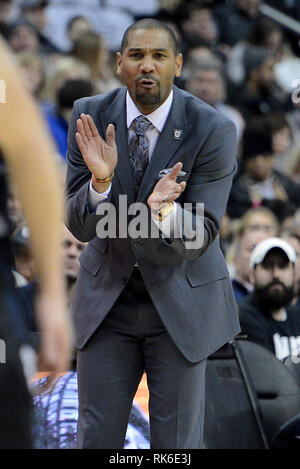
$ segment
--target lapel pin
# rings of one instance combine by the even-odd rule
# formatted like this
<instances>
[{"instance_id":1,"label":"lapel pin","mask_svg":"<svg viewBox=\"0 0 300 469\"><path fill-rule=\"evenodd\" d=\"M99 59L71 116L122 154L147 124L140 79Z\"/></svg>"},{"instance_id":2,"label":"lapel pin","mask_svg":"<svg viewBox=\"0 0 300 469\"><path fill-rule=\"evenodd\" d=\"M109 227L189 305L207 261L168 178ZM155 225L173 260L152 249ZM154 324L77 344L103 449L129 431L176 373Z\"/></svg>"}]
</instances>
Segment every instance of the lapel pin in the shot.
<instances>
[{"instance_id":1,"label":"lapel pin","mask_svg":"<svg viewBox=\"0 0 300 469\"><path fill-rule=\"evenodd\" d=\"M182 136L182 132L184 132L180 129L174 129L173 132L173 138L176 139L180 139Z\"/></svg>"}]
</instances>

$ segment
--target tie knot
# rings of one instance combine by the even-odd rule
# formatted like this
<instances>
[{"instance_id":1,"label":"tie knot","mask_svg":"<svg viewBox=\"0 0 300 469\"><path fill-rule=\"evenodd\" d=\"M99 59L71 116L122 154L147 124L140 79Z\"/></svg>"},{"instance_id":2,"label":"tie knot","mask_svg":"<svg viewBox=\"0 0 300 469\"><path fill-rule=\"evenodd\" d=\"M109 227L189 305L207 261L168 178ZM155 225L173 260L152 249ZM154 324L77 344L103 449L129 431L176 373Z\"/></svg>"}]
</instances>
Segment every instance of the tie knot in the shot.
<instances>
[{"instance_id":1,"label":"tie knot","mask_svg":"<svg viewBox=\"0 0 300 469\"><path fill-rule=\"evenodd\" d=\"M133 122L132 127L137 136L143 136L149 127L150 127L151 123L145 116L144 116L141 115L136 118L135 118Z\"/></svg>"}]
</instances>

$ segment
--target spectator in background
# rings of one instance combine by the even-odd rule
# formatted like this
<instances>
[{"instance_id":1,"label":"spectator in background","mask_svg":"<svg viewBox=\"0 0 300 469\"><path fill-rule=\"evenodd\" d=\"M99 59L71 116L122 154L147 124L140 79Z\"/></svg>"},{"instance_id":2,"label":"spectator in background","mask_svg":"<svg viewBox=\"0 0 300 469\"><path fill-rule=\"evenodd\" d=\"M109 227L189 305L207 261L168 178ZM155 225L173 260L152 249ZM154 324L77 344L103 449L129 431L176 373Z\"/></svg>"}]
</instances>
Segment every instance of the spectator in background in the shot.
<instances>
[{"instance_id":1,"label":"spectator in background","mask_svg":"<svg viewBox=\"0 0 300 469\"><path fill-rule=\"evenodd\" d=\"M249 209L242 217L240 221L239 232L240 236L244 232L260 230L266 232L270 236L277 236L279 233L280 226L278 221L275 215L272 211L265 207L260 206L253 208Z\"/></svg>"},{"instance_id":2,"label":"spectator in background","mask_svg":"<svg viewBox=\"0 0 300 469\"><path fill-rule=\"evenodd\" d=\"M30 342L38 352L40 344L40 328L38 324L35 312L35 303L39 288L39 283L36 277L36 267L34 262L30 240L30 233L28 227L22 226L12 235L12 245L15 262L15 270L13 272L15 278L17 289L17 293L23 304L22 315L16 318L16 322L20 321L26 329L26 334ZM86 244L79 241L73 236L67 228L63 224L62 231L62 265L66 289L66 298L69 305L74 286L76 282L79 269L79 257L84 249Z\"/></svg>"},{"instance_id":3,"label":"spectator in background","mask_svg":"<svg viewBox=\"0 0 300 469\"><path fill-rule=\"evenodd\" d=\"M238 42L247 38L250 34L256 22L260 16L259 5L262 0L233 0L232 4L222 4L214 8L214 15L217 23L220 36L220 42L228 45L232 47Z\"/></svg>"},{"instance_id":4,"label":"spectator in background","mask_svg":"<svg viewBox=\"0 0 300 469\"><path fill-rule=\"evenodd\" d=\"M13 5L13 0L0 0L0 34L1 34L5 37L6 37L8 32L9 26L9 20L11 12Z\"/></svg>"},{"instance_id":5,"label":"spectator in background","mask_svg":"<svg viewBox=\"0 0 300 469\"><path fill-rule=\"evenodd\" d=\"M290 232L289 234L288 232L284 234L280 237L286 241L294 248L296 256L296 261L295 268L296 272L295 287L295 295L292 303L300 307L300 236L296 233Z\"/></svg>"},{"instance_id":6,"label":"spectator in background","mask_svg":"<svg viewBox=\"0 0 300 469\"><path fill-rule=\"evenodd\" d=\"M277 60L281 60L285 57L291 56L292 52L287 42L286 43L284 32L280 24L266 17L260 17L257 22L256 22L248 39L248 43L255 46L267 48L270 52L274 54Z\"/></svg>"},{"instance_id":7,"label":"spectator in background","mask_svg":"<svg viewBox=\"0 0 300 469\"><path fill-rule=\"evenodd\" d=\"M10 26L7 35L7 39L11 47L15 53L24 52L28 52L36 54L42 53L42 47L40 42L38 33L35 27L28 22L27 20L23 19L19 19Z\"/></svg>"},{"instance_id":8,"label":"spectator in background","mask_svg":"<svg viewBox=\"0 0 300 469\"><path fill-rule=\"evenodd\" d=\"M261 47L267 49L278 60L282 60L282 58L290 55L291 53L290 49L284 40L283 35L283 31L279 24L265 17L260 17L254 24L249 36L242 40L232 47L226 66L227 73L231 81L237 85L242 83L245 78L245 69L243 59L246 48L250 45L251 46Z\"/></svg>"},{"instance_id":9,"label":"spectator in background","mask_svg":"<svg viewBox=\"0 0 300 469\"><path fill-rule=\"evenodd\" d=\"M266 131L270 133L272 138L272 147L275 159L274 168L279 171L290 176L289 172L289 168L291 163L291 159L293 154L293 145L290 127L284 113L272 113L267 115L264 121Z\"/></svg>"},{"instance_id":10,"label":"spectator in background","mask_svg":"<svg viewBox=\"0 0 300 469\"><path fill-rule=\"evenodd\" d=\"M72 52L74 46L74 42L82 35L93 30L92 24L91 24L90 20L86 17L77 15L68 20L66 27L67 36L69 40L71 45L70 52Z\"/></svg>"},{"instance_id":11,"label":"spectator in background","mask_svg":"<svg viewBox=\"0 0 300 469\"><path fill-rule=\"evenodd\" d=\"M197 46L191 47L187 50L184 66L184 70L186 68L188 69L194 66L198 63L203 61L204 60L217 60L219 59L217 55L213 53L209 47L202 45L201 46Z\"/></svg>"},{"instance_id":12,"label":"spectator in background","mask_svg":"<svg viewBox=\"0 0 300 469\"><path fill-rule=\"evenodd\" d=\"M234 273L232 281L233 290L237 304L253 291L253 285L250 279L250 270L249 263L252 252L258 243L269 237L268 232L261 230L252 231L248 230L242 233L235 246L236 250L234 260Z\"/></svg>"},{"instance_id":13,"label":"spectator in background","mask_svg":"<svg viewBox=\"0 0 300 469\"><path fill-rule=\"evenodd\" d=\"M83 243L76 239L70 231L64 226L63 229L63 241L62 245L63 257L63 267L65 278L67 290L67 296L70 303L72 293L76 282L80 266L79 259L80 254L82 253L87 243Z\"/></svg>"},{"instance_id":14,"label":"spectator in background","mask_svg":"<svg viewBox=\"0 0 300 469\"><path fill-rule=\"evenodd\" d=\"M286 118L290 127L290 128L292 135L293 140L299 145L300 145L300 83L298 82L297 81L297 85L294 89L293 94L292 92L293 109L286 114Z\"/></svg>"},{"instance_id":15,"label":"spectator in background","mask_svg":"<svg viewBox=\"0 0 300 469\"><path fill-rule=\"evenodd\" d=\"M186 72L185 77L186 75L185 89L197 97L218 110L233 122L236 127L238 140L241 139L245 124L244 120L240 113L233 107L225 104L226 98L226 83L223 77L224 73L222 63L216 58L211 58L197 62Z\"/></svg>"},{"instance_id":16,"label":"spectator in background","mask_svg":"<svg viewBox=\"0 0 300 469\"><path fill-rule=\"evenodd\" d=\"M183 39L183 45L184 51L189 49L190 47L201 46L207 46L211 48L217 45L218 39L218 30L211 9L204 5L196 3L190 3L192 4L184 5L179 8L178 16Z\"/></svg>"},{"instance_id":17,"label":"spectator in background","mask_svg":"<svg viewBox=\"0 0 300 469\"><path fill-rule=\"evenodd\" d=\"M11 241L14 265L14 273L17 286L22 286L27 284L35 280L36 274L36 269L31 246L30 241L30 235L29 228L23 225L16 229L12 236Z\"/></svg>"},{"instance_id":18,"label":"spectator in background","mask_svg":"<svg viewBox=\"0 0 300 469\"><path fill-rule=\"evenodd\" d=\"M33 53L29 52L22 52L16 55L16 57L21 69L23 83L25 87L38 102L42 99L42 91L44 87L46 78L45 73L44 63L39 56Z\"/></svg>"},{"instance_id":19,"label":"spectator in background","mask_svg":"<svg viewBox=\"0 0 300 469\"><path fill-rule=\"evenodd\" d=\"M29 24L33 25L36 29L43 52L48 54L60 52L54 44L45 36L44 31L47 25L47 19L46 10L48 6L49 2L48 0L23 0L20 5L21 13L22 17L26 19Z\"/></svg>"},{"instance_id":20,"label":"spectator in background","mask_svg":"<svg viewBox=\"0 0 300 469\"><path fill-rule=\"evenodd\" d=\"M9 218L13 228L14 229L21 225L24 220L18 189L15 184L8 172L6 176L10 176L7 182L9 182L7 189L8 192L7 197L7 210Z\"/></svg>"},{"instance_id":21,"label":"spectator in background","mask_svg":"<svg viewBox=\"0 0 300 469\"><path fill-rule=\"evenodd\" d=\"M292 137L294 144L294 150L290 159L290 165L288 169L288 172L293 180L300 183L300 92L300 87L298 83L297 89L296 87L292 94L293 106L295 107L291 111L286 114L286 118L289 124L289 127L291 131Z\"/></svg>"},{"instance_id":22,"label":"spectator in background","mask_svg":"<svg viewBox=\"0 0 300 469\"><path fill-rule=\"evenodd\" d=\"M95 87L96 93L103 93L108 92L120 86L120 82L114 76L112 70L110 59L110 54L103 38L95 32L90 31L78 37L74 42L74 46L72 51L72 55L86 64L89 68L91 73L92 81Z\"/></svg>"},{"instance_id":23,"label":"spectator in background","mask_svg":"<svg viewBox=\"0 0 300 469\"><path fill-rule=\"evenodd\" d=\"M54 60L51 67L47 67L46 70L47 76L45 88L45 102L42 106L47 109L49 108L53 110L55 106L56 98L60 89L67 80L80 79L90 81L91 79L91 73L89 67L83 62L73 57L67 56L63 57L59 57Z\"/></svg>"},{"instance_id":24,"label":"spectator in background","mask_svg":"<svg viewBox=\"0 0 300 469\"><path fill-rule=\"evenodd\" d=\"M291 201L287 201L276 199L270 200L266 199L262 201L262 205L270 209L274 213L278 220L280 225L280 231L282 232L286 231L290 231L292 227L294 222L294 218L296 211L295 205Z\"/></svg>"},{"instance_id":25,"label":"spectator in background","mask_svg":"<svg viewBox=\"0 0 300 469\"><path fill-rule=\"evenodd\" d=\"M93 92L93 88L91 82L84 80L76 79L78 80L66 80L62 86L57 92L56 101L56 106L54 111L46 110L45 108L45 116L49 129L54 140L59 153L65 160L67 151L67 142L68 128L74 102L79 98L91 96Z\"/></svg>"},{"instance_id":26,"label":"spectator in background","mask_svg":"<svg viewBox=\"0 0 300 469\"><path fill-rule=\"evenodd\" d=\"M242 159L240 168L233 183L228 202L227 211L230 218L240 218L249 208L261 205L264 199L272 200L277 199L293 203L296 207L300 207L300 186L283 174L274 169L274 160L271 135L265 132L261 127L261 123L258 120L247 127L244 132L243 138Z\"/></svg>"},{"instance_id":27,"label":"spectator in background","mask_svg":"<svg viewBox=\"0 0 300 469\"><path fill-rule=\"evenodd\" d=\"M15 270L13 270L16 286L16 296L23 306L13 317L14 323L16 328L23 328L27 342L38 352L41 345L41 330L35 312L35 304L39 290L39 283L36 277L36 268L30 242L30 233L28 227L22 226L12 235L12 246L15 263ZM66 288L66 298L69 305L79 270L79 256L85 247L85 243L80 242L71 234L67 228L63 224L62 237L62 260L63 270ZM75 368L76 360L73 352L72 356L70 368ZM48 371L40 368L39 371Z\"/></svg>"},{"instance_id":28,"label":"spectator in background","mask_svg":"<svg viewBox=\"0 0 300 469\"><path fill-rule=\"evenodd\" d=\"M230 270L231 277L234 277L235 273L235 266L234 268L236 254L239 242L244 233L257 231L262 232L267 236L279 236L280 227L277 219L273 212L267 208L262 206L249 209L241 218L231 220L229 218L229 223L231 230L232 239L226 253L226 262Z\"/></svg>"},{"instance_id":29,"label":"spectator in background","mask_svg":"<svg viewBox=\"0 0 300 469\"><path fill-rule=\"evenodd\" d=\"M246 334L249 340L259 344L273 353L278 359L283 360L289 356L297 356L300 350L300 308L296 306L291 306L294 295L296 254L291 245L280 238L268 238L258 244L252 253L250 260L250 278L254 285L254 291L239 304L241 329L242 334Z\"/></svg>"},{"instance_id":30,"label":"spectator in background","mask_svg":"<svg viewBox=\"0 0 300 469\"><path fill-rule=\"evenodd\" d=\"M245 69L245 79L241 86L231 91L235 94L231 96L232 102L238 107L245 119L265 115L274 111L282 111L287 110L287 106L283 99L282 93L276 85L274 77L274 68L276 61L275 56L267 49L259 47L249 46L244 50L243 61Z\"/></svg>"}]
</instances>

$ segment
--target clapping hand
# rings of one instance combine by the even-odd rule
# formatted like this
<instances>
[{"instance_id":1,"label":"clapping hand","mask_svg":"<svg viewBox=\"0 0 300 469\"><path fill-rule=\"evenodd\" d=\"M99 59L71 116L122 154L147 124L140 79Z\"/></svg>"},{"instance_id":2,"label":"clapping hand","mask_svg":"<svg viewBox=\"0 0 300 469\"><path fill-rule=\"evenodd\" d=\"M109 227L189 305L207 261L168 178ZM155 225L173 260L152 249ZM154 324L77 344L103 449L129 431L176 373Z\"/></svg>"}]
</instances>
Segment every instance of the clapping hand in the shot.
<instances>
[{"instance_id":1,"label":"clapping hand","mask_svg":"<svg viewBox=\"0 0 300 469\"><path fill-rule=\"evenodd\" d=\"M86 164L92 174L98 179L106 179L112 175L117 164L118 159L117 150L115 139L115 130L113 124L109 124L106 131L106 141L101 137L91 116L87 114L82 113L80 117L77 121L77 126L76 141Z\"/></svg>"}]
</instances>

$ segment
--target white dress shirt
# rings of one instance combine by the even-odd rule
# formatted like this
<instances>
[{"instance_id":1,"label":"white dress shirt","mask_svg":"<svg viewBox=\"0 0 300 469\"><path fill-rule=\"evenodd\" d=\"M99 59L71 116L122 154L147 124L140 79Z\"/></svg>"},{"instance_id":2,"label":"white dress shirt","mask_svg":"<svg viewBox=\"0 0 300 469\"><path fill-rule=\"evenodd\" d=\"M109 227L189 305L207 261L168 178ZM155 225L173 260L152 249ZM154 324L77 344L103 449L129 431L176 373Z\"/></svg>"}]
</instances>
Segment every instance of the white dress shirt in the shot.
<instances>
[{"instance_id":1,"label":"white dress shirt","mask_svg":"<svg viewBox=\"0 0 300 469\"><path fill-rule=\"evenodd\" d=\"M147 139L149 147L149 158L150 160L159 136L164 126L170 111L173 99L173 89L171 92L165 102L153 112L145 116L152 124L145 133L145 138ZM106 191L101 194L94 190L91 178L88 197L89 206L91 210L96 210L98 204L106 200L111 190L111 185ZM142 114L141 113L131 98L129 93L127 90L126 100L127 129L130 128L134 119ZM152 217L154 222L162 232L165 237L170 237L173 231L172 227L176 211L176 203L174 203L174 210L163 222L159 222Z\"/></svg>"}]
</instances>

